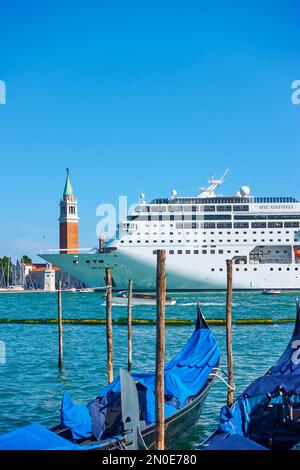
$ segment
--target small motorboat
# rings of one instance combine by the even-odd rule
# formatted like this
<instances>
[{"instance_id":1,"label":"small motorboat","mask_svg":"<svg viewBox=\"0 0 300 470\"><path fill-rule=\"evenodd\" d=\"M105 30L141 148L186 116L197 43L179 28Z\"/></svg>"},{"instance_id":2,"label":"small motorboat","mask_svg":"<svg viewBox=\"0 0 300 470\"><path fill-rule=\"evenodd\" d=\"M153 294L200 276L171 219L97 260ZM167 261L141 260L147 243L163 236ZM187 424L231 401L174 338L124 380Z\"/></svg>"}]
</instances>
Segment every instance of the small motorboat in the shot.
<instances>
[{"instance_id":1,"label":"small motorboat","mask_svg":"<svg viewBox=\"0 0 300 470\"><path fill-rule=\"evenodd\" d=\"M151 372L129 374L121 369L120 376L102 390L97 397L87 405L74 405L69 395L64 393L61 409L61 423L50 430L36 423L23 427L0 436L0 450L48 450L52 449L67 450L78 450L95 449L100 450L133 449L154 449L156 437L155 428L155 374ZM186 345L165 367L164 384L165 448L169 449L191 432L197 423L209 391L216 378L219 364L220 352L219 345L210 330L198 305L196 328Z\"/></svg>"},{"instance_id":2,"label":"small motorboat","mask_svg":"<svg viewBox=\"0 0 300 470\"><path fill-rule=\"evenodd\" d=\"M283 292L279 289L265 289L262 291L263 295L277 295L282 293Z\"/></svg>"},{"instance_id":3,"label":"small motorboat","mask_svg":"<svg viewBox=\"0 0 300 470\"><path fill-rule=\"evenodd\" d=\"M231 408L224 406L221 411L218 429L203 443L203 450L292 450L300 449L300 309L299 302L297 302L297 315L293 334L287 347L278 361L262 376L253 381L235 401Z\"/></svg>"},{"instance_id":4,"label":"small motorboat","mask_svg":"<svg viewBox=\"0 0 300 470\"><path fill-rule=\"evenodd\" d=\"M90 293L95 292L95 289L93 288L79 288L81 289L77 289L76 292L83 293Z\"/></svg>"},{"instance_id":5,"label":"small motorboat","mask_svg":"<svg viewBox=\"0 0 300 470\"><path fill-rule=\"evenodd\" d=\"M141 293L133 293L132 296L132 305L136 306L137 305L156 305L156 295ZM128 291L122 291L112 297L112 303L114 304L123 305L127 305L128 303ZM166 296L166 305L172 306L176 305L176 299L173 298L169 296Z\"/></svg>"}]
</instances>

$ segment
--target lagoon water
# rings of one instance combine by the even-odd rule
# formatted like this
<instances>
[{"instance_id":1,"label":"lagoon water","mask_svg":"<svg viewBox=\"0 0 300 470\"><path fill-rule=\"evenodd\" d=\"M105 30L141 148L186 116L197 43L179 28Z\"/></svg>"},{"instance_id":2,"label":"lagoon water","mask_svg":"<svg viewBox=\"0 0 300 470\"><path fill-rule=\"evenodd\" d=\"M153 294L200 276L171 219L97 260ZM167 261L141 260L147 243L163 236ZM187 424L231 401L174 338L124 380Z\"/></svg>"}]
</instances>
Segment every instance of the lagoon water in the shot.
<instances>
[{"instance_id":1,"label":"lagoon water","mask_svg":"<svg viewBox=\"0 0 300 470\"><path fill-rule=\"evenodd\" d=\"M61 397L64 391L70 392L74 402L85 404L95 397L106 383L106 348L105 325L64 325L64 367L61 373L57 367L57 327L53 325L34 325L0 324L0 340L6 345L6 363L0 365L0 433L5 432L34 421L50 427L58 423ZM233 341L236 394L242 391L247 384L270 367L283 351L293 330L293 324L277 325L255 325L233 326ZM275 296L263 296L260 292L250 293L234 293L233 318L274 318L295 317L295 293L285 293ZM34 293L0 294L0 318L16 319L33 318L56 318L57 296L51 293ZM167 307L167 318L195 318L198 299L207 318L225 318L225 293L201 293L173 294L177 299L177 306ZM177 447L181 449L196 449L216 426L220 409L226 399L226 387L218 380L209 393L204 411L193 433ZM63 317L68 318L105 318L105 307L103 293L76 293L63 293ZM133 368L137 371L153 370L155 358L155 326L133 326ZM187 341L193 330L193 326L167 326L166 331L166 360L171 359ZM119 368L127 366L127 330L125 326L114 326L114 367L116 375ZM211 326L213 332L220 343L222 352L221 367L226 368L225 326ZM155 306L133 307L133 316L137 318L155 318ZM113 318L126 317L126 306L113 306Z\"/></svg>"}]
</instances>

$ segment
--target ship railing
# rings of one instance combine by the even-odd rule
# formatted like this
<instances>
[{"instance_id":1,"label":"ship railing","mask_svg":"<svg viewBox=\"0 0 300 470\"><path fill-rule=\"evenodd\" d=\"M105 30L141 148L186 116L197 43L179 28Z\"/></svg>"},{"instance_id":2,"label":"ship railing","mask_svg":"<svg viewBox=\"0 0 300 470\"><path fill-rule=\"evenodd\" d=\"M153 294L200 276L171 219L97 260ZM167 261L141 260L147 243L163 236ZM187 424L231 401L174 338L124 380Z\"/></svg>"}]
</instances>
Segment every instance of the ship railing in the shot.
<instances>
[{"instance_id":1,"label":"ship railing","mask_svg":"<svg viewBox=\"0 0 300 470\"><path fill-rule=\"evenodd\" d=\"M250 259L249 263L252 264L290 264L292 261L292 259L284 258L268 258L264 259Z\"/></svg>"},{"instance_id":2,"label":"ship railing","mask_svg":"<svg viewBox=\"0 0 300 470\"><path fill-rule=\"evenodd\" d=\"M81 253L86 254L84 253L89 254L94 253L98 251L98 248L94 247L96 248L71 248L63 249L55 248L51 248L43 250L41 250L41 253L50 254L64 254L68 253L77 254Z\"/></svg>"},{"instance_id":3,"label":"ship railing","mask_svg":"<svg viewBox=\"0 0 300 470\"><path fill-rule=\"evenodd\" d=\"M118 247L103 246L103 247L96 248L98 247L92 248L77 248L57 249L48 249L41 252L41 253L48 254L75 254L73 255L80 254L85 254L106 253L110 253L118 249L116 248Z\"/></svg>"}]
</instances>

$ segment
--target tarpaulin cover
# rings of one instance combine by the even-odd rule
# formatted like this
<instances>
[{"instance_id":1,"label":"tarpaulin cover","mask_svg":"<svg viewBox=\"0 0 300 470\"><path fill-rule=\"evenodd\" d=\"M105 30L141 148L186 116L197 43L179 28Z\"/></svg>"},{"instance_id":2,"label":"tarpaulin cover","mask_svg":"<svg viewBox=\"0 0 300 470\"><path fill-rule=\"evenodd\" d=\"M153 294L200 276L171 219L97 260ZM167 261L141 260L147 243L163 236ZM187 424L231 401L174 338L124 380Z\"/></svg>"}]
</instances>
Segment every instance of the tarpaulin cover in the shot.
<instances>
[{"instance_id":1,"label":"tarpaulin cover","mask_svg":"<svg viewBox=\"0 0 300 470\"><path fill-rule=\"evenodd\" d=\"M263 395L267 393L271 393L280 386L284 388L286 392L290 393L292 392L300 394L300 334L299 336L293 337L285 351L281 357L271 370L265 375L257 379L251 384L247 388L244 392L244 395L251 397Z\"/></svg>"},{"instance_id":2,"label":"tarpaulin cover","mask_svg":"<svg viewBox=\"0 0 300 470\"><path fill-rule=\"evenodd\" d=\"M273 430L271 418L267 426L266 421L260 421L259 410L265 410L269 403L280 405L283 403L281 391L289 395L290 403L299 404L300 400L300 307L297 303L297 317L293 335L287 347L281 357L267 373L253 381L237 399L230 409L226 406L222 408L220 416L220 421L217 434L213 435L208 442L210 450L217 447L222 435L224 440L231 436L237 435L246 437L251 435L250 425L254 423L262 434L272 435Z\"/></svg>"},{"instance_id":3,"label":"tarpaulin cover","mask_svg":"<svg viewBox=\"0 0 300 470\"><path fill-rule=\"evenodd\" d=\"M227 451L234 450L268 450L268 449L241 435L236 434L234 435L225 434L216 434L209 447L202 449L205 450L229 450Z\"/></svg>"},{"instance_id":4,"label":"tarpaulin cover","mask_svg":"<svg viewBox=\"0 0 300 470\"><path fill-rule=\"evenodd\" d=\"M0 450L73 450L80 447L50 431L46 428L36 423L32 424L21 428L19 428L4 435L0 436Z\"/></svg>"},{"instance_id":5,"label":"tarpaulin cover","mask_svg":"<svg viewBox=\"0 0 300 470\"><path fill-rule=\"evenodd\" d=\"M0 436L0 450L91 450L99 447L99 443L97 442L87 445L79 445L71 442L61 437L38 423L33 423L27 426L22 427Z\"/></svg>"},{"instance_id":6,"label":"tarpaulin cover","mask_svg":"<svg viewBox=\"0 0 300 470\"><path fill-rule=\"evenodd\" d=\"M61 412L61 420L65 426L71 429L73 439L89 438L92 434L92 420L91 416L87 407L82 405L74 405L69 394L68 393L64 393L62 401Z\"/></svg>"},{"instance_id":7,"label":"tarpaulin cover","mask_svg":"<svg viewBox=\"0 0 300 470\"><path fill-rule=\"evenodd\" d=\"M166 365L165 370L165 396L176 397L178 404L178 408L182 407L188 398L197 394L205 384L212 369L215 366L220 355L219 347L214 337L209 329L202 328L195 331L186 345L177 356ZM150 373L133 373L132 376L135 381L143 385L147 389L146 411L145 416L147 425L155 422L155 373ZM99 393L101 398L112 392L120 392L120 380L119 377ZM175 407L167 403L165 403L165 417L169 416L176 411Z\"/></svg>"}]
</instances>

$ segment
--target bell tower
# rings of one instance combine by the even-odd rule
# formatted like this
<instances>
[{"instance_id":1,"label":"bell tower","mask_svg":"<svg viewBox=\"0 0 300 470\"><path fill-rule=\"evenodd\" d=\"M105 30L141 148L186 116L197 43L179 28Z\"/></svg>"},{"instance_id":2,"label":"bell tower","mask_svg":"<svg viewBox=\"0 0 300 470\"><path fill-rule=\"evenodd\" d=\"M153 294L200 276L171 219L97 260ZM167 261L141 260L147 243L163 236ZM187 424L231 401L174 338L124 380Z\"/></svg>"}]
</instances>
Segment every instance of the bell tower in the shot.
<instances>
[{"instance_id":1,"label":"bell tower","mask_svg":"<svg viewBox=\"0 0 300 470\"><path fill-rule=\"evenodd\" d=\"M78 253L79 244L78 235L78 212L77 201L75 198L71 182L69 173L69 169L67 167L66 174L66 180L62 199L60 201L60 215L59 219L60 229L59 235L60 241L60 254L73 253Z\"/></svg>"}]
</instances>

